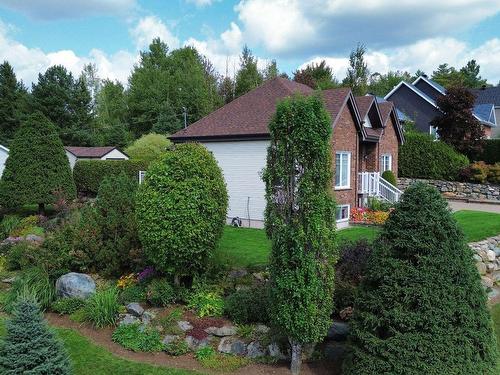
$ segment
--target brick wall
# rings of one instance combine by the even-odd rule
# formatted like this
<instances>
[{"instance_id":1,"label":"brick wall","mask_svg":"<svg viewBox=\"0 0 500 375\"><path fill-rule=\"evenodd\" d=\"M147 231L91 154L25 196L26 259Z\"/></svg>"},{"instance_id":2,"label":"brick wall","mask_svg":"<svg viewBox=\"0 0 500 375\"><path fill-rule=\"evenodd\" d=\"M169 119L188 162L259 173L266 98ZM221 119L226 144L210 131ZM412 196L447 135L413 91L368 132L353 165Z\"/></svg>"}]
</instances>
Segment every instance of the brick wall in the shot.
<instances>
[{"instance_id":1,"label":"brick wall","mask_svg":"<svg viewBox=\"0 0 500 375\"><path fill-rule=\"evenodd\" d=\"M380 163L380 156L383 154L392 154L392 170L397 178L398 172L398 155L399 143L395 127L394 121L391 116L388 121L384 129L383 134L379 143L378 158L378 163Z\"/></svg>"},{"instance_id":2,"label":"brick wall","mask_svg":"<svg viewBox=\"0 0 500 375\"><path fill-rule=\"evenodd\" d=\"M350 189L335 190L335 195L337 204L349 204L352 208L356 207L357 197L357 180L359 145L359 141L357 129L353 118L347 104L343 109L340 117L334 127L332 140L333 144L332 151L332 158L334 169L335 167L335 153L341 151L351 152L351 158ZM335 181L333 181L333 186L335 186Z\"/></svg>"}]
</instances>

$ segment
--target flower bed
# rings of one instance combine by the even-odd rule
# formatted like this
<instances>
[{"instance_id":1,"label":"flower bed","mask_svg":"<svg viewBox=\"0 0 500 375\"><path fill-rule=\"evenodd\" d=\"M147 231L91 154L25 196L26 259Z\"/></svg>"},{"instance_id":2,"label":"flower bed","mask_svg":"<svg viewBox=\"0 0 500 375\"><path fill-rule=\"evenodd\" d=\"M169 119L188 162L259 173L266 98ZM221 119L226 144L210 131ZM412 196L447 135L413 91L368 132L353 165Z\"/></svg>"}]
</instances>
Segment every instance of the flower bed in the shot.
<instances>
[{"instance_id":1,"label":"flower bed","mask_svg":"<svg viewBox=\"0 0 500 375\"><path fill-rule=\"evenodd\" d=\"M357 224L383 225L387 219L391 211L378 211L367 208L359 207L361 208L353 208L351 211L351 216L350 220L352 224Z\"/></svg>"}]
</instances>

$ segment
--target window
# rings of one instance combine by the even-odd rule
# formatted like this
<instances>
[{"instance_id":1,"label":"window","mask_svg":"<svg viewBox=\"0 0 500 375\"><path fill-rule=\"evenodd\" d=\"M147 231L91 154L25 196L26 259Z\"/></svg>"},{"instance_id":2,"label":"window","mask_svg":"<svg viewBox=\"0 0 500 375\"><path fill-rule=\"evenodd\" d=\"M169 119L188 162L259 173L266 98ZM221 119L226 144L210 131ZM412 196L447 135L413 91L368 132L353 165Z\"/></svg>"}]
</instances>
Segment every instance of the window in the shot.
<instances>
[{"instance_id":1,"label":"window","mask_svg":"<svg viewBox=\"0 0 500 375\"><path fill-rule=\"evenodd\" d=\"M350 188L350 174L351 154L348 152L336 152L335 169L335 189L346 189Z\"/></svg>"},{"instance_id":2,"label":"window","mask_svg":"<svg viewBox=\"0 0 500 375\"><path fill-rule=\"evenodd\" d=\"M350 205L340 205L336 207L336 221L339 222L348 221L350 216Z\"/></svg>"},{"instance_id":3,"label":"window","mask_svg":"<svg viewBox=\"0 0 500 375\"><path fill-rule=\"evenodd\" d=\"M392 155L388 154L383 154L381 157L381 171L382 173L388 170L392 170Z\"/></svg>"},{"instance_id":4,"label":"window","mask_svg":"<svg viewBox=\"0 0 500 375\"><path fill-rule=\"evenodd\" d=\"M439 138L439 134L437 132L437 128L433 126L430 126L429 129L430 134L434 140L438 140Z\"/></svg>"},{"instance_id":5,"label":"window","mask_svg":"<svg viewBox=\"0 0 500 375\"><path fill-rule=\"evenodd\" d=\"M365 127L372 128L371 122L368 116L369 115L367 115L364 120L364 124L363 124Z\"/></svg>"}]
</instances>

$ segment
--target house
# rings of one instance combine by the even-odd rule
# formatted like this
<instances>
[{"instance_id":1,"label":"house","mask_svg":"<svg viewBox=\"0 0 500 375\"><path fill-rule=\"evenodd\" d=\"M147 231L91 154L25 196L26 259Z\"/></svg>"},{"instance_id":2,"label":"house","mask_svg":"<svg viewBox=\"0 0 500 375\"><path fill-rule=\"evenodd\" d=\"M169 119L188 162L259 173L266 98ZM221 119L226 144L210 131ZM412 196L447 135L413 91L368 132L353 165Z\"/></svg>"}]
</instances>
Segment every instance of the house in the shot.
<instances>
[{"instance_id":1,"label":"house","mask_svg":"<svg viewBox=\"0 0 500 375\"><path fill-rule=\"evenodd\" d=\"M106 160L128 160L129 158L126 154L119 150L118 148L110 146L104 147L87 147L65 146L65 150L72 170L78 160L87 160L91 159Z\"/></svg>"},{"instance_id":2,"label":"house","mask_svg":"<svg viewBox=\"0 0 500 375\"><path fill-rule=\"evenodd\" d=\"M264 222L265 198L265 185L260 175L266 164L267 149L270 144L268 125L275 112L277 101L298 93L309 95L314 92L310 87L279 77L268 81L259 87L240 97L170 137L174 143L189 142L200 142L212 152L223 172L227 186L229 198L228 221L239 217L245 226L262 227ZM380 169L391 169L397 174L398 146L403 140L403 136L396 112L391 102L380 106L373 96L355 98L349 88L321 91L327 112L331 115L333 132L332 141L332 158L335 172L332 184L334 188L338 206L337 219L340 227L348 224L351 208L356 207L363 203L368 195L378 195L390 200L397 200L400 192L380 177Z\"/></svg>"},{"instance_id":3,"label":"house","mask_svg":"<svg viewBox=\"0 0 500 375\"><path fill-rule=\"evenodd\" d=\"M436 101L439 96L446 95L446 89L442 86L423 75L418 77L412 84L402 81L389 92L383 99L393 102L398 111L414 121L417 130L433 135L436 135L436 129L430 125L433 119L442 113L438 106ZM492 137L492 129L496 129L497 125L493 104L476 101L476 105L473 109L473 115L481 122L487 138Z\"/></svg>"},{"instance_id":4,"label":"house","mask_svg":"<svg viewBox=\"0 0 500 375\"><path fill-rule=\"evenodd\" d=\"M0 145L0 177L2 176L5 166L6 161L9 155L9 149L6 147L2 145Z\"/></svg>"},{"instance_id":5,"label":"house","mask_svg":"<svg viewBox=\"0 0 500 375\"><path fill-rule=\"evenodd\" d=\"M500 123L500 85L495 87L483 87L480 89L473 90L473 92L476 96L476 104L487 106L494 105L494 114L497 125ZM496 138L500 136L500 126L493 129L492 137Z\"/></svg>"}]
</instances>

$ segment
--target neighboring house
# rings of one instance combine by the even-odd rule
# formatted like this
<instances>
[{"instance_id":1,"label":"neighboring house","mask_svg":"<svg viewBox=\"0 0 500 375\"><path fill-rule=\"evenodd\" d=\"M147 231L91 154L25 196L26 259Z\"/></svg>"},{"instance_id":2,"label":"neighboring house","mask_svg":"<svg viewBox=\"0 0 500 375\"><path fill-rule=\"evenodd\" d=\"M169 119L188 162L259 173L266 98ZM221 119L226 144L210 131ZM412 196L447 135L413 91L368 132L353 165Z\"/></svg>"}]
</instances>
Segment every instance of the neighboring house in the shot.
<instances>
[{"instance_id":1,"label":"neighboring house","mask_svg":"<svg viewBox=\"0 0 500 375\"><path fill-rule=\"evenodd\" d=\"M223 172L227 186L229 197L228 220L238 217L243 220L243 225L263 227L265 206L265 185L261 177L262 171L266 164L267 149L270 144L268 125L276 109L277 101L298 93L309 95L314 92L310 87L279 77L267 82L170 137L175 143L196 141L202 143L212 152ZM321 92L326 108L332 119L332 156L335 172L332 184L335 190L338 207L337 218L339 225L346 225L349 220L351 208L359 206L367 195L376 195L384 192L387 199L397 200L399 192L396 188L382 186L385 180L378 178L381 165L397 173L398 145L404 140L397 116L392 104L388 103L380 108L373 97L354 98L350 89L336 89Z\"/></svg>"},{"instance_id":2,"label":"neighboring house","mask_svg":"<svg viewBox=\"0 0 500 375\"><path fill-rule=\"evenodd\" d=\"M127 155L115 147L110 146L106 147L84 147L64 146L72 170L78 160L87 160L91 159L108 160L128 160L129 158Z\"/></svg>"},{"instance_id":3,"label":"neighboring house","mask_svg":"<svg viewBox=\"0 0 500 375\"><path fill-rule=\"evenodd\" d=\"M489 106L489 105L493 104L494 108L494 113L495 119L498 126L500 123L500 85L495 87L484 87L480 89L473 90L473 92L476 96L476 102L477 104ZM496 138L500 137L500 127L497 127L493 129L492 137Z\"/></svg>"},{"instance_id":4,"label":"neighboring house","mask_svg":"<svg viewBox=\"0 0 500 375\"><path fill-rule=\"evenodd\" d=\"M0 145L0 176L2 176L5 166L6 161L9 155L9 149L6 147L2 145Z\"/></svg>"},{"instance_id":5,"label":"neighboring house","mask_svg":"<svg viewBox=\"0 0 500 375\"><path fill-rule=\"evenodd\" d=\"M430 125L431 121L436 117L442 114L436 102L437 98L442 95L446 95L446 89L442 86L435 82L425 76L420 76L412 84L402 81L389 92L383 99L393 102L397 110L415 122L415 126L417 130L433 135L436 135L436 129ZM485 132L486 137L490 138L492 134L492 129L496 129L497 125L493 104L476 101L476 105L473 109L473 114L481 123Z\"/></svg>"}]
</instances>

